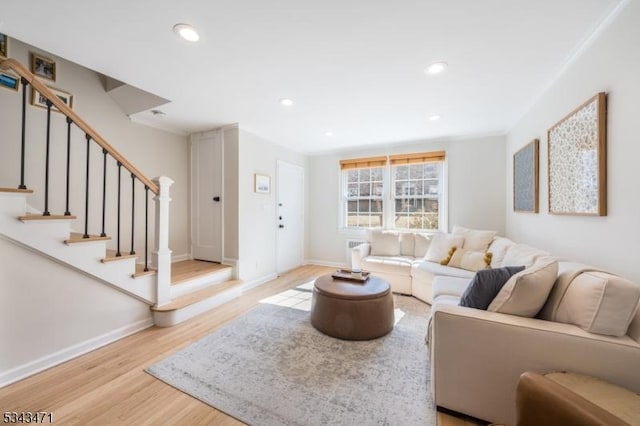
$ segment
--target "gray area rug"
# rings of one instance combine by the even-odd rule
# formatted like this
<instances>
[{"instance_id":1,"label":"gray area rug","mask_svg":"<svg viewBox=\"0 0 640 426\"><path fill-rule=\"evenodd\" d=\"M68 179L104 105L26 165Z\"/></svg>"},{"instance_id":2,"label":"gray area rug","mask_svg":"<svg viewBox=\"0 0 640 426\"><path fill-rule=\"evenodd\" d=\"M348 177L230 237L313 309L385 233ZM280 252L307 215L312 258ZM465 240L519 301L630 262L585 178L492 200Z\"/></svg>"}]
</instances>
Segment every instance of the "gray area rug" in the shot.
<instances>
[{"instance_id":1,"label":"gray area rug","mask_svg":"<svg viewBox=\"0 0 640 426\"><path fill-rule=\"evenodd\" d=\"M311 326L309 316L311 285L307 284L268 299L250 312L193 344L148 368L147 372L170 385L246 423L253 425L436 425L436 413L429 389L429 363L424 339L429 309L427 305L411 297L395 296L396 322L393 331L383 338L362 342L343 341L324 335Z\"/></svg>"}]
</instances>

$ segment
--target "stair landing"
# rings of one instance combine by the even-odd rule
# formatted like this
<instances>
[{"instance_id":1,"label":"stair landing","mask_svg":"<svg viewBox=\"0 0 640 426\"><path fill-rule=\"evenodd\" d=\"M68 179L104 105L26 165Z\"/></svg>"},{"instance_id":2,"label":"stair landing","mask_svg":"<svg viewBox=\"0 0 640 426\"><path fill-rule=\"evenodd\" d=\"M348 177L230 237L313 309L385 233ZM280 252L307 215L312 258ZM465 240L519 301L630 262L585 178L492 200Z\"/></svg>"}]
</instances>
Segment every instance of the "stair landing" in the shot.
<instances>
[{"instance_id":1,"label":"stair landing","mask_svg":"<svg viewBox=\"0 0 640 426\"><path fill-rule=\"evenodd\" d=\"M229 268L229 266L217 263L198 260L186 260L172 263L171 278L171 285L175 285L206 275Z\"/></svg>"}]
</instances>

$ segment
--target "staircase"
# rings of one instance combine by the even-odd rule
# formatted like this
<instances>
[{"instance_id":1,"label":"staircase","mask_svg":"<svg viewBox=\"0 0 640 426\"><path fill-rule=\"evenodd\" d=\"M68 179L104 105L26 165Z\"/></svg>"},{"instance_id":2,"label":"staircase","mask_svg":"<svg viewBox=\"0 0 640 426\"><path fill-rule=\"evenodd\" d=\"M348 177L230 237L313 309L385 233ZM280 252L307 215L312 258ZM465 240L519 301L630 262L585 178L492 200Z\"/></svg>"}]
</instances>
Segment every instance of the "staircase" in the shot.
<instances>
[{"instance_id":1,"label":"staircase","mask_svg":"<svg viewBox=\"0 0 640 426\"><path fill-rule=\"evenodd\" d=\"M12 59L0 61L0 69L18 74L22 84L22 120L21 154L20 180L16 188L0 188L0 237L14 244L24 247L97 279L101 282L149 305L156 325L171 326L219 305L242 294L242 283L232 279L233 269L228 266L195 261L171 263L171 251L169 247L169 189L173 181L166 177L149 179L64 103L23 65ZM50 171L51 121L66 118L66 169L65 212L54 213L50 207ZM25 169L29 167L43 167L30 159L31 143L45 144L46 159L44 181L44 205L41 211L30 205L34 192L25 183ZM28 85L46 98L46 141L28 141L25 135L29 130L26 102ZM78 146L71 135L80 130L84 136L80 146L86 150L86 162L71 164L71 150ZM70 192L84 189L83 206L70 205ZM81 185L71 181L70 174L85 177ZM153 213L149 213L150 195L154 197L155 208ZM106 219L112 215L118 217L109 224ZM79 210L79 214L71 214L71 209Z\"/></svg>"}]
</instances>

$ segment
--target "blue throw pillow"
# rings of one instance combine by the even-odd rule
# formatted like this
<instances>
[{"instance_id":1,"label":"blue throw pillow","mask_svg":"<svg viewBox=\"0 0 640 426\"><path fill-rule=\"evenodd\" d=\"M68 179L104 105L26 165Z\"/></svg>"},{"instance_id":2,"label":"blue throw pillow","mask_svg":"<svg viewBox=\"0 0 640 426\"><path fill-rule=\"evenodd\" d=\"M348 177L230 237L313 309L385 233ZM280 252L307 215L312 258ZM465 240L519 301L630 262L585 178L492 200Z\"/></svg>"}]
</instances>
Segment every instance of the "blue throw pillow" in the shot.
<instances>
[{"instance_id":1,"label":"blue throw pillow","mask_svg":"<svg viewBox=\"0 0 640 426\"><path fill-rule=\"evenodd\" d=\"M462 296L459 306L469 307L479 309L486 310L492 301L509 279L512 276L525 269L525 266L510 266L493 269L484 269L477 272Z\"/></svg>"}]
</instances>

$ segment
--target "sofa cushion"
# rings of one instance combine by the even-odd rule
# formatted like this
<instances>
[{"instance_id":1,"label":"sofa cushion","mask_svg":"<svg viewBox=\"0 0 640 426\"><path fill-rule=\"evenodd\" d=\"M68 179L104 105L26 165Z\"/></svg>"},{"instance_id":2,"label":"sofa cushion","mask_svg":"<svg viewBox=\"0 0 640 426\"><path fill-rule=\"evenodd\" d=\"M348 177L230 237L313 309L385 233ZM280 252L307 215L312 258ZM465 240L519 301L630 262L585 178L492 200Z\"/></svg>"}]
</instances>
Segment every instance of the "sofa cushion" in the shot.
<instances>
[{"instance_id":1,"label":"sofa cushion","mask_svg":"<svg viewBox=\"0 0 640 426\"><path fill-rule=\"evenodd\" d=\"M429 234L417 233L414 236L414 256L417 258L424 258L430 244L432 237L433 236Z\"/></svg>"},{"instance_id":2,"label":"sofa cushion","mask_svg":"<svg viewBox=\"0 0 640 426\"><path fill-rule=\"evenodd\" d=\"M464 237L464 242L462 248L473 251L480 251L485 252L493 240L496 234L496 231L486 230L480 230L470 229L455 225L452 231L452 235L460 235Z\"/></svg>"},{"instance_id":3,"label":"sofa cushion","mask_svg":"<svg viewBox=\"0 0 640 426\"><path fill-rule=\"evenodd\" d=\"M571 271L560 274L549 301L541 313L541 318L564 323L574 324L589 332L620 337L625 335L636 312L640 298L640 286L626 279L601 271L584 269L577 274L572 274Z\"/></svg>"},{"instance_id":4,"label":"sofa cushion","mask_svg":"<svg viewBox=\"0 0 640 426\"><path fill-rule=\"evenodd\" d=\"M427 272L429 277L438 276L447 276L471 279L475 273L471 271L444 265L438 263L426 261L422 261L420 262L416 262L417 264L413 269L413 277L419 277L420 272Z\"/></svg>"},{"instance_id":5,"label":"sofa cushion","mask_svg":"<svg viewBox=\"0 0 640 426\"><path fill-rule=\"evenodd\" d=\"M505 255L501 266L523 266L528 267L534 264L537 258L545 256L549 256L549 253L543 251L533 247L523 244L514 244L513 246L509 247Z\"/></svg>"},{"instance_id":6,"label":"sofa cushion","mask_svg":"<svg viewBox=\"0 0 640 426\"><path fill-rule=\"evenodd\" d=\"M415 246L415 238L414 233L400 233L400 255L405 256L414 256Z\"/></svg>"},{"instance_id":7,"label":"sofa cushion","mask_svg":"<svg viewBox=\"0 0 640 426\"><path fill-rule=\"evenodd\" d=\"M435 300L438 296L445 295L456 296L454 297L460 298L464 293L470 283L470 279L466 278L442 276L437 276L433 279L432 286L432 299Z\"/></svg>"},{"instance_id":8,"label":"sofa cushion","mask_svg":"<svg viewBox=\"0 0 640 426\"><path fill-rule=\"evenodd\" d=\"M517 244L507 238L501 237L496 237L489 247L487 251L492 253L491 267L496 268L504 266L503 261L505 255L509 248Z\"/></svg>"},{"instance_id":9,"label":"sofa cushion","mask_svg":"<svg viewBox=\"0 0 640 426\"><path fill-rule=\"evenodd\" d=\"M424 258L425 260L433 262L439 262L443 260L447 257L449 252L452 247L456 247L461 248L464 242L464 237L459 235L445 234L435 234L433 237Z\"/></svg>"},{"instance_id":10,"label":"sofa cushion","mask_svg":"<svg viewBox=\"0 0 640 426\"><path fill-rule=\"evenodd\" d=\"M534 317L540 310L543 306L553 286L557 276L558 267L558 263L553 257L545 256L537 259L535 263L530 267L512 276L502 288L488 307L488 311L496 312L527 317Z\"/></svg>"},{"instance_id":11,"label":"sofa cushion","mask_svg":"<svg viewBox=\"0 0 640 426\"><path fill-rule=\"evenodd\" d=\"M465 269L474 272L488 267L486 260L487 260L487 252L473 251L465 249L456 249L447 265L450 266Z\"/></svg>"},{"instance_id":12,"label":"sofa cushion","mask_svg":"<svg viewBox=\"0 0 640 426\"><path fill-rule=\"evenodd\" d=\"M399 256L401 252L399 233L391 231L373 230L371 233L371 255L376 256Z\"/></svg>"},{"instance_id":13,"label":"sofa cushion","mask_svg":"<svg viewBox=\"0 0 640 426\"><path fill-rule=\"evenodd\" d=\"M388 273L406 276L411 276L411 269L414 258L410 256L368 256L362 260L362 269L374 273Z\"/></svg>"},{"instance_id":14,"label":"sofa cushion","mask_svg":"<svg viewBox=\"0 0 640 426\"><path fill-rule=\"evenodd\" d=\"M465 290L461 297L460 306L486 310L489 305L509 279L514 275L524 270L523 266L517 267L507 267L491 269L486 269L478 271Z\"/></svg>"}]
</instances>

